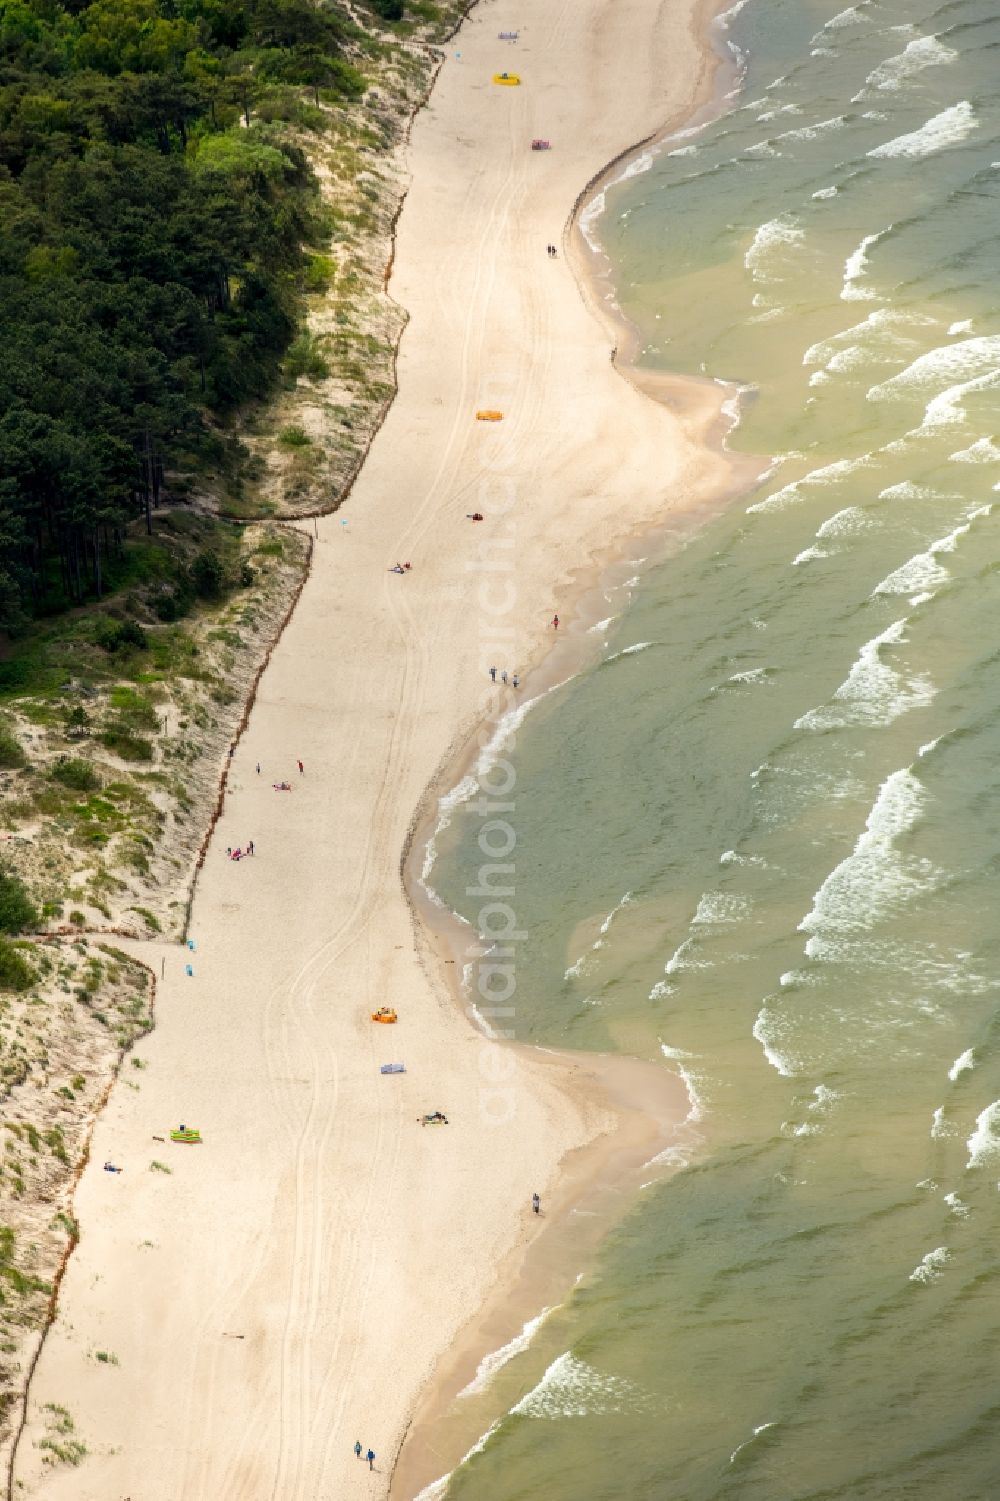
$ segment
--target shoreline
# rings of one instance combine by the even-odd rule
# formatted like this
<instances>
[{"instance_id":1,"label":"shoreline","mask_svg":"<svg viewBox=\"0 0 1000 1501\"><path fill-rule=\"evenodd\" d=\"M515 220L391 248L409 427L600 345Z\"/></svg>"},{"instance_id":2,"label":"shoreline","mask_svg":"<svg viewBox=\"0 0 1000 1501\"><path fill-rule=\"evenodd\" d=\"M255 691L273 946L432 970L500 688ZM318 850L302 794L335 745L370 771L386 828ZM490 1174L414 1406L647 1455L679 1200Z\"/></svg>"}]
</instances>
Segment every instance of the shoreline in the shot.
<instances>
[{"instance_id":1,"label":"shoreline","mask_svg":"<svg viewBox=\"0 0 1000 1501\"><path fill-rule=\"evenodd\" d=\"M490 1028L470 1005L461 962L471 931L428 884L437 837L452 820L440 811L474 776L485 755L501 755L527 714L597 661L600 648L592 633L616 594L623 593L609 620L612 625L627 611L639 574L662 564L706 522L751 490L771 461L730 453L724 441L739 417L726 411L727 388L713 379L642 369L636 362L641 334L622 312L614 296L610 256L592 242L582 222L588 204L626 177L633 161L718 116L740 85L741 63L724 41L722 19L733 9L722 0L703 0L695 27L703 35L703 71L692 100L655 131L614 156L579 192L561 240L584 304L614 340L610 358L617 373L639 393L685 419L698 433L703 449L724 457L731 470L730 484L692 509L627 534L576 576L560 598L569 623L557 642L544 643L522 683L531 696L507 710L484 753L479 737L483 722L444 763L420 800L401 865L404 884L425 941L458 1009L489 1035ZM655 1071L663 1085L662 1066L625 1055L589 1053L513 1041L507 1047L552 1055L588 1077L588 1087L619 1112L617 1129L628 1132L628 1143L613 1151L606 1133L578 1149L566 1165L570 1178L543 1227L528 1243L514 1246L496 1273L495 1287L440 1364L407 1429L390 1481L390 1501L431 1501L482 1434L485 1419L460 1424L454 1404L488 1354L508 1347L543 1307L550 1313L572 1294L573 1273L563 1260L557 1269L550 1263L559 1252L575 1258L577 1283L586 1274L614 1225L636 1207L640 1176L658 1167L653 1183L677 1171L697 1150L690 1137L697 1107L678 1074L668 1076L688 1100L685 1118L648 1090ZM452 1430L444 1452L431 1436L449 1418L453 1429L468 1430L460 1443ZM568 1214L574 1209L591 1218L587 1234L574 1233ZM678 1158L661 1166L657 1157L673 1150ZM516 716L516 727L503 735L503 722Z\"/></svg>"},{"instance_id":2,"label":"shoreline","mask_svg":"<svg viewBox=\"0 0 1000 1501\"><path fill-rule=\"evenodd\" d=\"M520 262L539 242L542 205L520 223L496 195L529 198L537 167L516 144L528 130L526 94L500 105L487 86L481 129L501 107L511 111L511 143L466 214L474 240L457 244L443 338L427 342L441 315L427 248L439 231L438 183L418 167L401 225L397 299L411 310L411 337L403 342L399 397L362 473L348 535L322 525L315 573L267 670L195 906L196 984L169 974L141 1098L116 1096L95 1132L95 1156L141 1152L142 1132L182 1111L205 1126L213 1151L178 1159L176 1184L133 1174L113 1207L100 1174L85 1172L79 1201L86 1235L69 1268L67 1300L41 1362L41 1390L30 1395L37 1443L46 1396L71 1402L96 1450L77 1476L56 1475L25 1455L26 1495L90 1497L144 1483L150 1496L227 1497L236 1484L302 1498L352 1472L347 1447L364 1413L378 1413L377 1451L396 1453L435 1366L500 1282L533 1224L521 1208L526 1182L543 1189L564 1178L567 1155L610 1140L621 1111L546 1076L582 1070L579 1060L516 1059L516 1118L508 1135L477 1119L475 1064L505 1051L475 1035L414 947L413 912L398 890L399 849L409 845L409 815L449 757L439 727L454 724L453 747L481 720L477 648L456 632L468 614L457 586L474 555L452 505L493 465L521 459L524 485L546 479L548 507L524 509L518 639L542 644L536 617L554 589L558 601L606 558L607 497L635 506L624 544L657 522L675 528L683 512L662 512L671 482L703 506L723 465L662 409L634 401L593 341L593 324L560 271L543 296ZM467 413L489 390L498 350L483 350L495 279L505 306L524 303L509 336L541 355L510 391L513 448L487 449ZM378 1055L366 1011L385 996L405 998L397 1045L412 1075L392 1093L370 1081ZM661 98L653 68L644 100L623 99L616 77L597 81L608 99L561 101L566 134L611 110L623 133ZM443 69L414 152L424 162L467 118L466 83ZM542 413L553 388L569 411L622 435L624 457L596 444L562 473L562 425ZM290 730L312 773L288 803L252 777L252 759L288 757ZM593 0L571 40L581 66L596 56L602 27L632 37L624 8ZM107 1375L84 1375L79 1362L98 1341L120 1352L133 1415L127 1433ZM218 850L248 822L271 862L250 862L242 903ZM455 1122L446 1133L414 1131L412 1111L442 1102ZM385 579L388 539L419 567L406 585ZM466 58L497 52L481 31L489 4L471 13ZM495 1188L474 1228L465 1223L485 1172ZM456 651L455 684L428 671L440 649ZM329 631L351 623L346 659L330 662ZM651 10L647 0L626 0L634 21ZM560 191L576 168L552 163ZM460 172L453 193L464 212L466 192ZM566 153L598 151L590 137ZM657 1091L676 1078L657 1067ZM450 334L449 310L467 318ZM645 460L660 459L653 487ZM560 25L539 0L543 24Z\"/></svg>"}]
</instances>

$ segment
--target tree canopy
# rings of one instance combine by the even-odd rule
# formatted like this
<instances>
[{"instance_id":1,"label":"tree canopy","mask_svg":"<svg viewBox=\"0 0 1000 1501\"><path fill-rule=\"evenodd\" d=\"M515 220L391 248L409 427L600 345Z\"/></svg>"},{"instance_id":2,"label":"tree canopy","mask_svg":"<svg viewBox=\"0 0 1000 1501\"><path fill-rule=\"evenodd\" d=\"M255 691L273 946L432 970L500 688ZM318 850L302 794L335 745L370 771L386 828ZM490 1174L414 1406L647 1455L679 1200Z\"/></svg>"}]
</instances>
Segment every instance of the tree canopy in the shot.
<instances>
[{"instance_id":1,"label":"tree canopy","mask_svg":"<svg viewBox=\"0 0 1000 1501\"><path fill-rule=\"evenodd\" d=\"M0 0L0 312L4 357L0 364L0 630L14 628L33 613L101 591L101 559L128 521L158 498L164 468L179 449L198 448L209 418L268 391L294 330L305 246L316 233L318 199L314 177L289 132L257 115L262 101L292 83L325 90L334 101L361 93L363 78L343 54L354 23L336 7L298 0Z\"/></svg>"}]
</instances>

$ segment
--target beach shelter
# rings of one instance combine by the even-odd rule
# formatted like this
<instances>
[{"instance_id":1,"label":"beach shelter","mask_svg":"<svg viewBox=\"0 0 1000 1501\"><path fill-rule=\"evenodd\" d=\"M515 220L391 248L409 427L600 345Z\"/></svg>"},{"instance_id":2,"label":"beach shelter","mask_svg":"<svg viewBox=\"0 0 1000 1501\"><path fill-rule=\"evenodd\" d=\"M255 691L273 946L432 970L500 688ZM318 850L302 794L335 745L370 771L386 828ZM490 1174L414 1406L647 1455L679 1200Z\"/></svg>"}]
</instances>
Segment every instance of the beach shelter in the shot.
<instances>
[{"instance_id":1,"label":"beach shelter","mask_svg":"<svg viewBox=\"0 0 1000 1501\"><path fill-rule=\"evenodd\" d=\"M504 86L516 86L520 85L522 79L517 75L505 72L493 75L493 83Z\"/></svg>"}]
</instances>

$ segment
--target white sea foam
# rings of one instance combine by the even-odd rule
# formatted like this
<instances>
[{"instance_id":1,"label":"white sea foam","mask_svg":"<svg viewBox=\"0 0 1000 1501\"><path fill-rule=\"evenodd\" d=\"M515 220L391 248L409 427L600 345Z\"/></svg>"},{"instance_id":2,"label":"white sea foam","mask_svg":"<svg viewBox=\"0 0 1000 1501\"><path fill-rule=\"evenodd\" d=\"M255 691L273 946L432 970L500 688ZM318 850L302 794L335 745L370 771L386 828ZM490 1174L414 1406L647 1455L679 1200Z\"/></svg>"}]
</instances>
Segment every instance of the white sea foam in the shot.
<instances>
[{"instance_id":1,"label":"white sea foam","mask_svg":"<svg viewBox=\"0 0 1000 1501\"><path fill-rule=\"evenodd\" d=\"M878 498L893 501L914 501L933 500L938 498L937 492L927 487L917 485L911 481L904 481L885 488L879 492Z\"/></svg>"},{"instance_id":2,"label":"white sea foam","mask_svg":"<svg viewBox=\"0 0 1000 1501\"><path fill-rule=\"evenodd\" d=\"M872 527L874 524L870 516L861 507L851 506L838 511L821 524L816 533L817 539L822 540L836 539L855 536Z\"/></svg>"},{"instance_id":3,"label":"white sea foam","mask_svg":"<svg viewBox=\"0 0 1000 1501\"><path fill-rule=\"evenodd\" d=\"M693 1055L683 1050L674 1048L661 1041L661 1050L664 1056L676 1065L677 1072L685 1086L689 1102L688 1114L683 1124L692 1127L704 1118L705 1109L701 1090L704 1077L687 1066ZM652 1162L668 1162L675 1166L680 1160L687 1161L690 1155L690 1149L685 1147L683 1158L679 1159L674 1152L654 1158Z\"/></svg>"},{"instance_id":4,"label":"white sea foam","mask_svg":"<svg viewBox=\"0 0 1000 1501\"><path fill-rule=\"evenodd\" d=\"M536 1387L511 1408L511 1414L547 1420L604 1415L617 1413L650 1411L654 1405L649 1395L628 1379L603 1374L567 1351L553 1361Z\"/></svg>"},{"instance_id":5,"label":"white sea foam","mask_svg":"<svg viewBox=\"0 0 1000 1501\"><path fill-rule=\"evenodd\" d=\"M529 1347L535 1335L552 1312L553 1307L545 1307L539 1314L525 1323L520 1333L499 1349L485 1356L479 1364L474 1377L457 1395L463 1397L478 1395L484 1391L500 1369Z\"/></svg>"},{"instance_id":6,"label":"white sea foam","mask_svg":"<svg viewBox=\"0 0 1000 1501\"><path fill-rule=\"evenodd\" d=\"M815 200L824 200L833 198L839 193L839 189L836 185L815 191L811 196Z\"/></svg>"},{"instance_id":7,"label":"white sea foam","mask_svg":"<svg viewBox=\"0 0 1000 1501\"><path fill-rule=\"evenodd\" d=\"M757 284L768 284L782 281L781 269L784 257L801 247L805 240L805 235L794 216L784 214L759 226L744 259L744 264Z\"/></svg>"},{"instance_id":8,"label":"white sea foam","mask_svg":"<svg viewBox=\"0 0 1000 1501\"><path fill-rule=\"evenodd\" d=\"M814 561L828 557L830 555L822 549L812 544L811 546L803 550L794 557L792 561L792 566L800 566L809 562Z\"/></svg>"},{"instance_id":9,"label":"white sea foam","mask_svg":"<svg viewBox=\"0 0 1000 1501\"><path fill-rule=\"evenodd\" d=\"M948 1072L948 1079L953 1082L964 1072L974 1068L975 1064L974 1048L968 1048L953 1063Z\"/></svg>"},{"instance_id":10,"label":"white sea foam","mask_svg":"<svg viewBox=\"0 0 1000 1501\"><path fill-rule=\"evenodd\" d=\"M962 333L971 332L973 327L973 321L969 319L952 322L947 331L950 337Z\"/></svg>"},{"instance_id":11,"label":"white sea foam","mask_svg":"<svg viewBox=\"0 0 1000 1501\"><path fill-rule=\"evenodd\" d=\"M985 1108L977 1117L975 1129L967 1140L968 1158L966 1168L970 1169L981 1166L995 1158L1000 1150L1000 1101L996 1101Z\"/></svg>"},{"instance_id":12,"label":"white sea foam","mask_svg":"<svg viewBox=\"0 0 1000 1501\"><path fill-rule=\"evenodd\" d=\"M866 454L857 458L838 460L808 473L798 480L790 483L747 508L747 515L781 509L805 499L802 487L834 484L860 470L870 467L874 461L873 454Z\"/></svg>"},{"instance_id":13,"label":"white sea foam","mask_svg":"<svg viewBox=\"0 0 1000 1501\"><path fill-rule=\"evenodd\" d=\"M868 0L861 0L860 4L846 9L827 21L821 31L812 40L813 44L822 37L823 31L841 28L847 26L858 24L862 22L861 10Z\"/></svg>"},{"instance_id":14,"label":"white sea foam","mask_svg":"<svg viewBox=\"0 0 1000 1501\"><path fill-rule=\"evenodd\" d=\"M769 668L759 667L732 674L726 684L754 684L765 683L769 681Z\"/></svg>"},{"instance_id":15,"label":"white sea foam","mask_svg":"<svg viewBox=\"0 0 1000 1501\"><path fill-rule=\"evenodd\" d=\"M676 148L671 151L666 153L667 156L672 158L692 156L698 153L699 147L693 143L685 146Z\"/></svg>"},{"instance_id":16,"label":"white sea foam","mask_svg":"<svg viewBox=\"0 0 1000 1501\"><path fill-rule=\"evenodd\" d=\"M996 445L991 437L984 437L977 440L968 447L952 453L949 457L953 462L968 463L991 463L1000 462L1000 448Z\"/></svg>"},{"instance_id":17,"label":"white sea foam","mask_svg":"<svg viewBox=\"0 0 1000 1501\"><path fill-rule=\"evenodd\" d=\"M902 53L889 57L869 74L861 91L853 97L852 102L860 102L872 91L898 91L912 78L927 68L946 64L956 61L959 55L955 50L939 41L936 36L920 36L910 41Z\"/></svg>"},{"instance_id":18,"label":"white sea foam","mask_svg":"<svg viewBox=\"0 0 1000 1501\"><path fill-rule=\"evenodd\" d=\"M929 703L935 694L929 678L922 673L906 676L882 659L883 648L904 642L905 619L895 622L863 646L845 681L838 687L830 703L808 711L795 722L795 729L825 730L854 724L887 725L904 712Z\"/></svg>"},{"instance_id":19,"label":"white sea foam","mask_svg":"<svg viewBox=\"0 0 1000 1501\"><path fill-rule=\"evenodd\" d=\"M777 1016L768 1013L766 1003L761 1008L755 1020L751 1034L760 1045L769 1064L783 1077L794 1077L799 1066L791 1053L784 1050L787 1040L786 1034L788 1030Z\"/></svg>"},{"instance_id":20,"label":"white sea foam","mask_svg":"<svg viewBox=\"0 0 1000 1501\"><path fill-rule=\"evenodd\" d=\"M957 1217L963 1219L968 1218L971 1212L970 1207L962 1201L956 1193L951 1192L944 1195L944 1200L948 1205L953 1214Z\"/></svg>"},{"instance_id":21,"label":"white sea foam","mask_svg":"<svg viewBox=\"0 0 1000 1501\"><path fill-rule=\"evenodd\" d=\"M767 863L762 856L741 854L731 849L724 852L720 858L719 863L723 865L733 864L741 866L751 866L766 868Z\"/></svg>"},{"instance_id":22,"label":"white sea foam","mask_svg":"<svg viewBox=\"0 0 1000 1501\"><path fill-rule=\"evenodd\" d=\"M920 159L965 140L979 125L970 101L962 101L928 120L919 130L899 136L868 152L868 157L878 159L904 158Z\"/></svg>"},{"instance_id":23,"label":"white sea foam","mask_svg":"<svg viewBox=\"0 0 1000 1501\"><path fill-rule=\"evenodd\" d=\"M941 1139L956 1135L956 1130L945 1121L945 1106L939 1106L934 1110L930 1134L932 1139Z\"/></svg>"},{"instance_id":24,"label":"white sea foam","mask_svg":"<svg viewBox=\"0 0 1000 1501\"><path fill-rule=\"evenodd\" d=\"M588 628L588 633L599 634L604 634L617 617L613 615L605 618Z\"/></svg>"},{"instance_id":25,"label":"white sea foam","mask_svg":"<svg viewBox=\"0 0 1000 1501\"><path fill-rule=\"evenodd\" d=\"M739 894L716 892L705 892L701 897L692 921L692 925L709 925L739 922L749 915L752 905L751 898Z\"/></svg>"},{"instance_id":26,"label":"white sea foam","mask_svg":"<svg viewBox=\"0 0 1000 1501\"><path fill-rule=\"evenodd\" d=\"M864 237L855 249L845 260L843 288L840 295L842 300L874 300L878 295L874 290L860 285L868 270L868 253L871 248L892 231L893 225L889 224L886 228Z\"/></svg>"},{"instance_id":27,"label":"white sea foam","mask_svg":"<svg viewBox=\"0 0 1000 1501\"><path fill-rule=\"evenodd\" d=\"M813 898L812 908L799 924L799 930L811 935L805 952L812 958L836 958L840 940L869 931L915 896L936 884L940 874L928 859L900 853L896 841L915 827L922 815L927 799L926 789L907 767L891 774L882 785L853 851L830 873Z\"/></svg>"},{"instance_id":28,"label":"white sea foam","mask_svg":"<svg viewBox=\"0 0 1000 1501\"><path fill-rule=\"evenodd\" d=\"M924 1256L919 1264L910 1275L909 1281L927 1284L938 1279L942 1275L944 1267L951 1257L947 1247L941 1246L929 1252Z\"/></svg>"}]
</instances>

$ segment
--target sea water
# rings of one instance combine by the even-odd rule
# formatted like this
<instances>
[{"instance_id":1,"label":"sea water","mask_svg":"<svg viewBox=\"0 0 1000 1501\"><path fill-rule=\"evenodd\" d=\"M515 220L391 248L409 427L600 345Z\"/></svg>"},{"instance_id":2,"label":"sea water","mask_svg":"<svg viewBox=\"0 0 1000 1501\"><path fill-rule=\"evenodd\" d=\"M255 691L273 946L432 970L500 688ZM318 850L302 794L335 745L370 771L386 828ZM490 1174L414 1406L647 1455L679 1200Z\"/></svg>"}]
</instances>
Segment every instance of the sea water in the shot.
<instances>
[{"instance_id":1,"label":"sea water","mask_svg":"<svg viewBox=\"0 0 1000 1501\"><path fill-rule=\"evenodd\" d=\"M646 1189L567 1301L532 1323L474 1384L489 1432L449 1481L454 1501L598 1501L598 1497L982 1501L1000 1495L1000 928L1000 289L1000 15L993 0L746 1L726 21L744 73L719 119L665 143L646 171L612 189L595 230L611 259L621 308L642 333L642 364L731 383L738 418L729 445L775 461L762 485L649 569L595 635L596 663L527 716L515 743L516 908L527 935L518 954L515 1031L525 1041L633 1053L683 1075L692 1098L687 1166ZM475 919L465 888L479 863L480 817L459 807L440 837L431 881L446 902Z\"/></svg>"}]
</instances>

